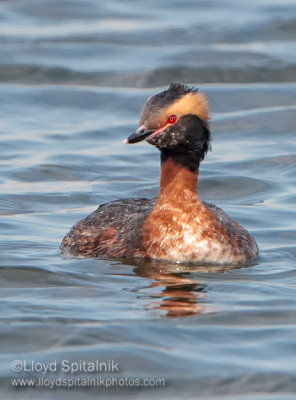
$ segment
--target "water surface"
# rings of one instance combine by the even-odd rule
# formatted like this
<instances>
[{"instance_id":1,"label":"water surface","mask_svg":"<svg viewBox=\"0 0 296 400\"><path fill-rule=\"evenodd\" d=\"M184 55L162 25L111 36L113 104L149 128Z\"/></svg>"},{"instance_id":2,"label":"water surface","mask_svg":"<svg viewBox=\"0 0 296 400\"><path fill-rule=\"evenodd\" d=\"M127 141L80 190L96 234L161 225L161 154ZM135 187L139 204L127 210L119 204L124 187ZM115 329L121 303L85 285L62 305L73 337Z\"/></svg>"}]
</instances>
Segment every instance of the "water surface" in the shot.
<instances>
[{"instance_id":1,"label":"water surface","mask_svg":"<svg viewBox=\"0 0 296 400\"><path fill-rule=\"evenodd\" d=\"M96 398L100 397L185 399L295 399L296 245L296 149L295 134L296 86L295 3L291 1L157 1L97 1L14 0L1 2L0 116L1 166L0 189L1 267L0 271L1 323L1 399ZM61 239L73 224L104 202L123 197L154 197L158 192L159 153L145 143L126 147L122 142L137 126L139 113L146 98L163 89L173 80L195 85L208 94L212 110L213 149L201 166L199 192L202 199L216 204L242 224L255 236L261 251L259 261L249 268L195 267L158 262L131 262L97 259L73 259L61 256L58 249ZM11 371L12 360L45 362L115 360L120 364L120 373L106 374L112 377L165 378L166 388L97 387L13 389L10 379L17 377L39 377L38 372L16 373Z\"/></svg>"}]
</instances>

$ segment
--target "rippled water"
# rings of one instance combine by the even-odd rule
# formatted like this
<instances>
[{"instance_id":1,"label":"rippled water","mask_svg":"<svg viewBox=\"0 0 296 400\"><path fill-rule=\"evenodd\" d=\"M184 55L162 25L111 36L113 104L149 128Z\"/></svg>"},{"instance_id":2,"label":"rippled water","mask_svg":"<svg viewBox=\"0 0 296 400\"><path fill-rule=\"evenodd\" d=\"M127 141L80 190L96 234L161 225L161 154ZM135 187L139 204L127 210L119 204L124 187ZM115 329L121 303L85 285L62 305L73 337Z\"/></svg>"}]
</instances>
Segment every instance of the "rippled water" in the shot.
<instances>
[{"instance_id":1,"label":"rippled water","mask_svg":"<svg viewBox=\"0 0 296 400\"><path fill-rule=\"evenodd\" d=\"M1 399L97 398L101 397L187 399L294 399L296 388L295 326L296 322L296 177L295 113L296 109L296 9L294 1L274 0L250 1L152 1L38 0L0 2L0 89L1 175L0 180L1 248ZM58 253L59 242L71 226L103 202L123 197L153 197L158 191L159 157L156 150L146 144L126 147L121 141L137 127L140 110L147 97L162 89L173 80L197 85L208 94L212 108L213 150L201 166L199 191L202 199L215 203L250 230L257 240L262 255L255 266L238 269L192 267L156 262L134 264L111 260L65 258ZM9 379L19 377L41 377L39 372L11 372L11 362L16 359L28 362L115 360L121 369L106 376L113 377L165 378L166 388L96 387L13 389Z\"/></svg>"}]
</instances>

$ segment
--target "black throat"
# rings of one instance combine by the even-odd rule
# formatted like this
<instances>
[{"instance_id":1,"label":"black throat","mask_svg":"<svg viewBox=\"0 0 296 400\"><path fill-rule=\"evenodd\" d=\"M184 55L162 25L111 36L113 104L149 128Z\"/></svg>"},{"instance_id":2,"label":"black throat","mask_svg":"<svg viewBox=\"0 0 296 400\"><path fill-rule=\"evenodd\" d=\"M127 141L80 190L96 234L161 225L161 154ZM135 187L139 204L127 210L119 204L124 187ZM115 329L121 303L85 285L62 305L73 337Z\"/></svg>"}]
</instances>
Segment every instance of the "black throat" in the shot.
<instances>
[{"instance_id":1,"label":"black throat","mask_svg":"<svg viewBox=\"0 0 296 400\"><path fill-rule=\"evenodd\" d=\"M161 149L161 165L170 160L173 161L177 164L179 164L193 172L196 172L199 168L200 163L204 157L204 156L203 152L191 151L187 149L177 148L179 149Z\"/></svg>"},{"instance_id":2,"label":"black throat","mask_svg":"<svg viewBox=\"0 0 296 400\"><path fill-rule=\"evenodd\" d=\"M204 158L210 146L210 132L208 127L197 115L187 114L189 115L182 116L177 124L168 129L167 134L163 139L163 143L158 147L161 152L161 163L171 160L185 167L193 172L198 171L200 163ZM173 142L177 139L177 145ZM174 134L174 139L171 139Z\"/></svg>"}]
</instances>

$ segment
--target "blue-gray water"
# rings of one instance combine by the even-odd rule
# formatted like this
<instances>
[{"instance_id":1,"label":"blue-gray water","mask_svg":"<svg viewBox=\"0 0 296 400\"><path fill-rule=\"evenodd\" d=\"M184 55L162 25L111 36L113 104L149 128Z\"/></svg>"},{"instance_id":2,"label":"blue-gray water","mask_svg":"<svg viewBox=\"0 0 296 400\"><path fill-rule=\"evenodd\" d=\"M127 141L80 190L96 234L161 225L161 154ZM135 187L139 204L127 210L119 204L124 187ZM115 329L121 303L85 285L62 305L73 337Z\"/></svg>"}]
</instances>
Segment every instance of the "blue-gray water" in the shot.
<instances>
[{"instance_id":1,"label":"blue-gray water","mask_svg":"<svg viewBox=\"0 0 296 400\"><path fill-rule=\"evenodd\" d=\"M296 1L280 0L212 1L34 0L0 2L0 119L1 173L0 177L1 249L0 289L1 303L1 399L90 399L116 397L120 398L207 399L294 399L296 390L296 188L296 118ZM209 95L212 113L213 149L201 166L199 196L218 205L247 228L255 237L262 252L258 263L252 267L228 270L221 268L191 268L161 263L132 264L109 260L64 258L58 253L59 242L71 226L101 203L122 197L152 197L158 193L159 154L146 143L128 147L121 142L137 127L139 113L145 100L173 80L198 86ZM14 389L11 385L11 377L41 377L37 370L17 373L10 369L13 360L59 364L59 371L45 377L61 377L61 361L116 360L121 370L106 375L111 377L165 378L166 388L94 387Z\"/></svg>"}]
</instances>

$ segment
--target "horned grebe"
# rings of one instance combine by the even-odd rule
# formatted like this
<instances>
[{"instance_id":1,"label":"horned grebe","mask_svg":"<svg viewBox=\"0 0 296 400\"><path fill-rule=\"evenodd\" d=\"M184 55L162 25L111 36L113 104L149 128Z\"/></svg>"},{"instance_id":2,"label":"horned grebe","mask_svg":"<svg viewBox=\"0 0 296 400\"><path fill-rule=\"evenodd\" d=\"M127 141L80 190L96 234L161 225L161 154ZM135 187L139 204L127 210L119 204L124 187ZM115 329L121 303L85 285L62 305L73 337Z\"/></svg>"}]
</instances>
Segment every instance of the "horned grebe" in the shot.
<instances>
[{"instance_id":1,"label":"horned grebe","mask_svg":"<svg viewBox=\"0 0 296 400\"><path fill-rule=\"evenodd\" d=\"M179 84L171 84L168 89L148 99L142 111L138 130L126 139L124 143L135 143L145 140L159 149L161 153L161 165L160 188L157 199L123 199L104 204L86 218L75 224L63 240L61 246L62 252L78 256L105 257L141 257L170 260L177 262L188 262L230 264L242 264L250 261L258 256L258 247L253 237L241 226L224 213L219 207L200 201L197 192L197 186L199 166L209 148L210 139L208 101L205 95L196 89Z\"/></svg>"}]
</instances>

